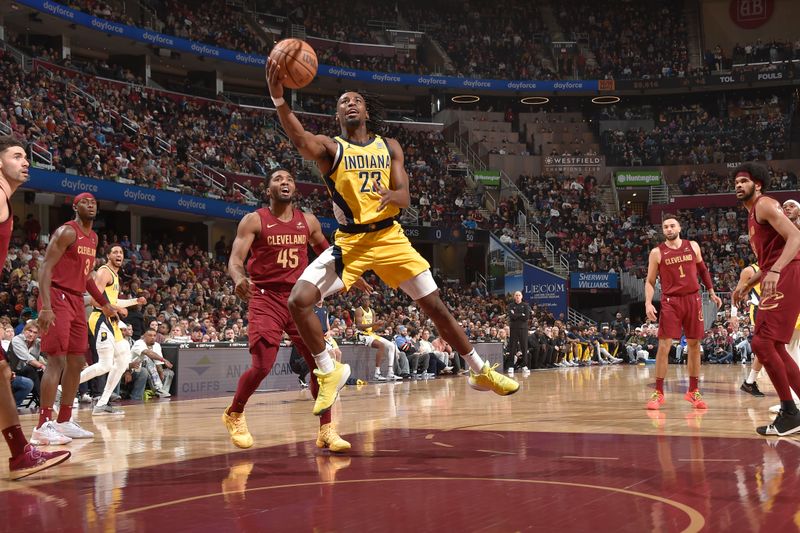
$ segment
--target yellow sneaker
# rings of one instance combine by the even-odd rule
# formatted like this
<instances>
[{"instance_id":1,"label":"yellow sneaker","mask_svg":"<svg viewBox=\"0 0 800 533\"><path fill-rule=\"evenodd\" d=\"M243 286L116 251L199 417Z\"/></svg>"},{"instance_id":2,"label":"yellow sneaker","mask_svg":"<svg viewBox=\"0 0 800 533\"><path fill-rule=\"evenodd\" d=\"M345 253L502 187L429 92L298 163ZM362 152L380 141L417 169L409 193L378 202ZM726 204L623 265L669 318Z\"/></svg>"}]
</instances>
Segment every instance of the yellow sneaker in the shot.
<instances>
[{"instance_id":1,"label":"yellow sneaker","mask_svg":"<svg viewBox=\"0 0 800 533\"><path fill-rule=\"evenodd\" d=\"M244 413L228 413L227 408L223 413L222 420L230 435L232 443L236 446L243 449L249 448L253 446L254 442L253 438L248 429Z\"/></svg>"},{"instance_id":2,"label":"yellow sneaker","mask_svg":"<svg viewBox=\"0 0 800 533\"><path fill-rule=\"evenodd\" d=\"M341 452L350 450L351 444L347 441L341 438L334 428L333 424L329 423L320 427L316 442L316 446L321 449L326 448L333 452Z\"/></svg>"},{"instance_id":3,"label":"yellow sneaker","mask_svg":"<svg viewBox=\"0 0 800 533\"><path fill-rule=\"evenodd\" d=\"M334 369L330 372L326 374L321 373L319 369L314 369L314 373L317 378L319 389L313 410L313 415L320 416L326 412L331 408L338 397L339 391L346 383L350 376L351 371L349 364L344 364L334 361Z\"/></svg>"},{"instance_id":4,"label":"yellow sneaker","mask_svg":"<svg viewBox=\"0 0 800 533\"><path fill-rule=\"evenodd\" d=\"M519 383L512 379L494 370L500 364L495 364L490 367L488 360L484 365L480 373L474 373L471 369L469 374L468 383L473 389L484 391L490 390L501 396L513 394L519 389Z\"/></svg>"}]
</instances>

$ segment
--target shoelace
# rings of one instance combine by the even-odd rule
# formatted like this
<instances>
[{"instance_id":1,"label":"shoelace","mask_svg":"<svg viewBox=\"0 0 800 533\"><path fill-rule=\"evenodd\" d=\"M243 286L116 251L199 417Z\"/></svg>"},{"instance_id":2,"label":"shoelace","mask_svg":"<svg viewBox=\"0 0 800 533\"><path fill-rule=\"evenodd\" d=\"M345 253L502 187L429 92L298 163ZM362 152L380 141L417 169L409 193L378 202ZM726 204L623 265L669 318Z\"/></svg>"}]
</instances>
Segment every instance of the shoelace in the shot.
<instances>
[{"instance_id":1,"label":"shoelace","mask_svg":"<svg viewBox=\"0 0 800 533\"><path fill-rule=\"evenodd\" d=\"M29 448L28 453L32 459L37 460L37 461L42 458L43 454L39 449L34 446L30 445Z\"/></svg>"}]
</instances>

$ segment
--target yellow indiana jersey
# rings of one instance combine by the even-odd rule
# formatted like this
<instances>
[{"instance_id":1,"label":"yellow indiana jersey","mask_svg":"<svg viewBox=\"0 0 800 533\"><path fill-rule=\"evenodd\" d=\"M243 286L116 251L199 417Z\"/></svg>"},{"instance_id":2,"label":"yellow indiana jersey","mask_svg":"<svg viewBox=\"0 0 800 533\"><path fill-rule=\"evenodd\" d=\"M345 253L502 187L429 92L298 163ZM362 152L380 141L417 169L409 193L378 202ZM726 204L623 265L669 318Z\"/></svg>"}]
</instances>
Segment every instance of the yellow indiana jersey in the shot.
<instances>
[{"instance_id":1,"label":"yellow indiana jersey","mask_svg":"<svg viewBox=\"0 0 800 533\"><path fill-rule=\"evenodd\" d=\"M338 146L331 170L325 178L325 182L333 201L335 216L340 225L369 224L398 216L400 209L390 204L380 211L378 209L381 197L377 190L379 185L383 188L391 188L391 157L385 140L381 136L376 136L363 146L341 137L333 138Z\"/></svg>"},{"instance_id":2,"label":"yellow indiana jersey","mask_svg":"<svg viewBox=\"0 0 800 533\"><path fill-rule=\"evenodd\" d=\"M374 321L374 312L371 308L367 310L361 307L362 315L362 320L361 324L372 324ZM363 334L369 335L373 333L372 327L370 327L362 331Z\"/></svg>"},{"instance_id":3,"label":"yellow indiana jersey","mask_svg":"<svg viewBox=\"0 0 800 533\"><path fill-rule=\"evenodd\" d=\"M122 334L118 327L117 323L110 324L103 313L95 309L89 316L88 325L92 336L96 338L99 327L104 321L114 333L115 340L123 340ZM114 272L111 268L106 265L102 265L98 270L103 269L107 269L110 273L112 277L112 283L106 286L103 292L113 306L117 303L120 287L118 274Z\"/></svg>"}]
</instances>

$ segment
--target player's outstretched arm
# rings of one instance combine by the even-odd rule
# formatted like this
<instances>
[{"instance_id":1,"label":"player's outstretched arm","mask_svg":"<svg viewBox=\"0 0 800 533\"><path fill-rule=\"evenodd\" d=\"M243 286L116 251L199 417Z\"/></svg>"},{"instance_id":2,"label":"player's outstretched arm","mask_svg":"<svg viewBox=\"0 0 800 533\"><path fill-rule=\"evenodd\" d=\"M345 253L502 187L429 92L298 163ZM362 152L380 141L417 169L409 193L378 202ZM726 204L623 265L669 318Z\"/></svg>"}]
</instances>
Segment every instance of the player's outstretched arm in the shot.
<instances>
[{"instance_id":1,"label":"player's outstretched arm","mask_svg":"<svg viewBox=\"0 0 800 533\"><path fill-rule=\"evenodd\" d=\"M659 271L660 255L660 251L657 247L651 250L649 255L648 272L645 284L645 293L646 313L648 320L655 322L657 319L657 312L652 302L655 292L655 286Z\"/></svg>"},{"instance_id":2,"label":"player's outstretched arm","mask_svg":"<svg viewBox=\"0 0 800 533\"><path fill-rule=\"evenodd\" d=\"M45 256L39 276L39 284L41 303L41 309L39 310L38 323L39 328L42 335L46 334L49 328L55 321L55 316L52 310L50 296L50 292L53 269L65 252L69 246L75 242L77 238L76 232L71 226L65 225L57 229L49 243L46 249Z\"/></svg>"},{"instance_id":3,"label":"player's outstretched arm","mask_svg":"<svg viewBox=\"0 0 800 533\"><path fill-rule=\"evenodd\" d=\"M761 282L761 293L763 299L772 295L778 282L781 270L796 257L800 249L800 229L792 223L784 213L779 203L771 198L764 198L756 204L756 221L769 224L786 240L783 250L777 261L770 267L769 272L762 271Z\"/></svg>"},{"instance_id":4,"label":"player's outstretched arm","mask_svg":"<svg viewBox=\"0 0 800 533\"><path fill-rule=\"evenodd\" d=\"M235 288L236 295L241 299L247 301L251 295L251 287L252 283L249 278L245 269L244 264L248 252L256 236L260 232L261 226L261 222L258 213L253 212L246 215L240 222L237 228L237 233L233 243L228 265L228 273L232 278Z\"/></svg>"},{"instance_id":5,"label":"player's outstretched arm","mask_svg":"<svg viewBox=\"0 0 800 533\"><path fill-rule=\"evenodd\" d=\"M284 99L284 89L281 79L285 77L278 63L268 57L267 64L267 73L266 77L270 95L276 107L276 111L281 124L295 147L304 158L314 160L318 165L322 173L326 174L330 171L337 149L337 145L330 137L323 135L316 135L306 131Z\"/></svg>"}]
</instances>

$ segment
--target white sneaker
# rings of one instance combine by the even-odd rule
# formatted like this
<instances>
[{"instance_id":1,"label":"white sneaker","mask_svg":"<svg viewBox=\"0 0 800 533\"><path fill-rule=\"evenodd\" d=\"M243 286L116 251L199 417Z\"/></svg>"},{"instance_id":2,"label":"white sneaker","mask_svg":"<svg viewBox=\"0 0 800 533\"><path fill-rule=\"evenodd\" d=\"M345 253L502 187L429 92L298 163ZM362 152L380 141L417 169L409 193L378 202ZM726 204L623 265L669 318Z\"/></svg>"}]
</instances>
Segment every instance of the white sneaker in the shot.
<instances>
[{"instance_id":1,"label":"white sneaker","mask_svg":"<svg viewBox=\"0 0 800 533\"><path fill-rule=\"evenodd\" d=\"M514 368L512 367L510 368L508 368L507 373L509 376L513 376L514 374Z\"/></svg>"},{"instance_id":2,"label":"white sneaker","mask_svg":"<svg viewBox=\"0 0 800 533\"><path fill-rule=\"evenodd\" d=\"M158 389L160 390L156 390L156 393L159 398L167 398L171 397L171 395L167 390L163 389Z\"/></svg>"},{"instance_id":3,"label":"white sneaker","mask_svg":"<svg viewBox=\"0 0 800 533\"><path fill-rule=\"evenodd\" d=\"M79 399L79 403L92 403L92 398L90 394L89 393L85 393L81 395Z\"/></svg>"},{"instance_id":4,"label":"white sneaker","mask_svg":"<svg viewBox=\"0 0 800 533\"><path fill-rule=\"evenodd\" d=\"M402 377L398 376L392 372L392 373L387 374L386 378L384 378L388 381L402 381ZM378 376L379 381L381 376Z\"/></svg>"},{"instance_id":5,"label":"white sneaker","mask_svg":"<svg viewBox=\"0 0 800 533\"><path fill-rule=\"evenodd\" d=\"M384 376L379 373L375 373L373 379L377 381L386 381L387 379L388 378Z\"/></svg>"},{"instance_id":6,"label":"white sneaker","mask_svg":"<svg viewBox=\"0 0 800 533\"><path fill-rule=\"evenodd\" d=\"M39 428L34 428L30 442L33 445L45 446L46 445L61 445L66 444L72 441L72 438L63 434L55 427L55 423L51 421L48 421Z\"/></svg>"},{"instance_id":7,"label":"white sneaker","mask_svg":"<svg viewBox=\"0 0 800 533\"><path fill-rule=\"evenodd\" d=\"M529 368L526 366L525 365L522 369L523 372L529 372Z\"/></svg>"},{"instance_id":8,"label":"white sneaker","mask_svg":"<svg viewBox=\"0 0 800 533\"><path fill-rule=\"evenodd\" d=\"M95 437L93 433L84 429L74 421L71 420L63 423L54 423L54 426L58 432L72 439L87 439Z\"/></svg>"}]
</instances>

